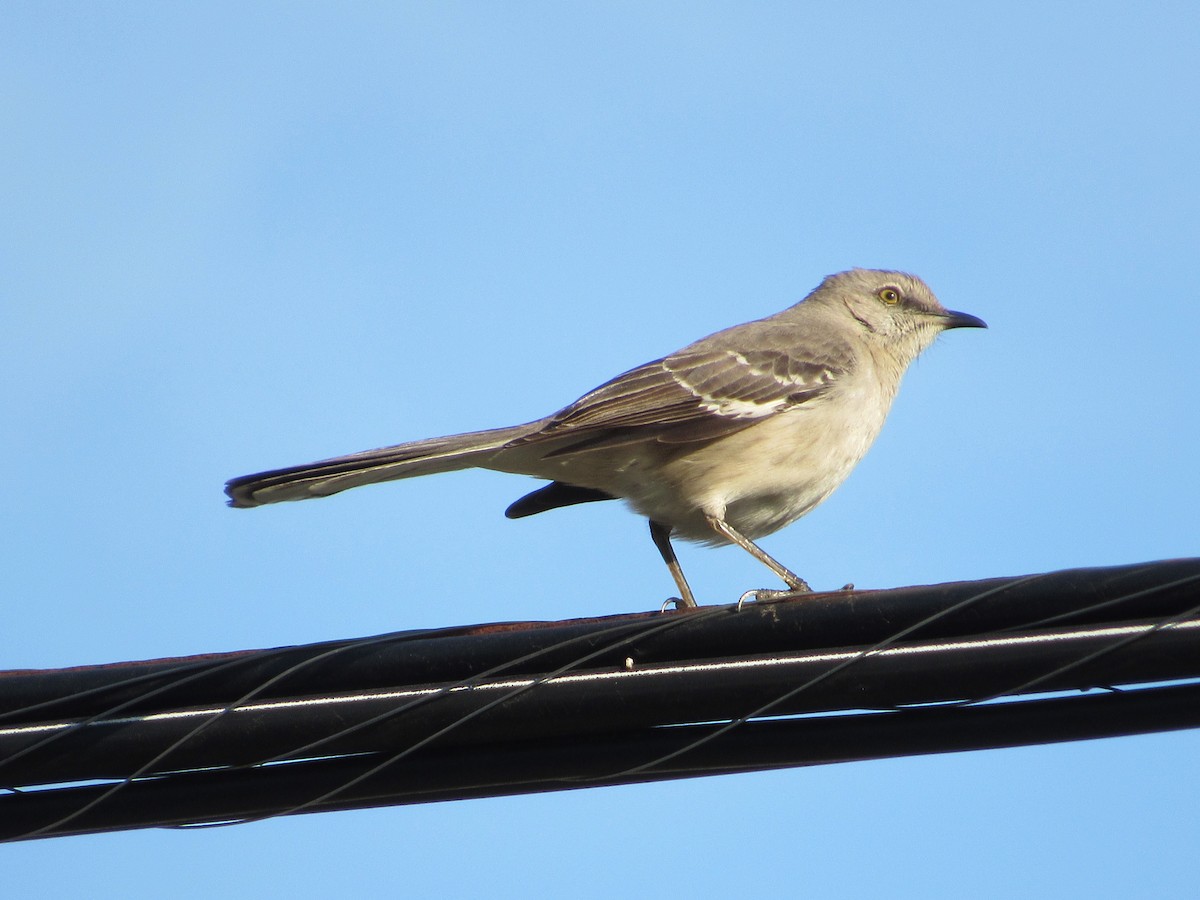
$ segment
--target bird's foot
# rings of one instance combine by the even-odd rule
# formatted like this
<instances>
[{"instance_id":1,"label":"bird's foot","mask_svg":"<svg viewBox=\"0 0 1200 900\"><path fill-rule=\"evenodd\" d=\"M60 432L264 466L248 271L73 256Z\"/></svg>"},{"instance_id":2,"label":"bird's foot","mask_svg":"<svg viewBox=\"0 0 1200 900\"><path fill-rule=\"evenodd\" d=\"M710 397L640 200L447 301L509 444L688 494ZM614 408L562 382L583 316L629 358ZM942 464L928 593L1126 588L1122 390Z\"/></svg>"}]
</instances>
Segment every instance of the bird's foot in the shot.
<instances>
[{"instance_id":1,"label":"bird's foot","mask_svg":"<svg viewBox=\"0 0 1200 900\"><path fill-rule=\"evenodd\" d=\"M788 598L792 598L799 594L814 592L803 580L798 579L799 586L787 590L757 589L745 592L738 600L737 609L741 610L747 602L768 602ZM838 590L842 592L850 592L855 590L855 583L847 583Z\"/></svg>"},{"instance_id":2,"label":"bird's foot","mask_svg":"<svg viewBox=\"0 0 1200 900\"><path fill-rule=\"evenodd\" d=\"M792 598L800 594L811 593L811 589L805 582L800 582L801 586L784 590L780 589L752 589L742 594L737 603L736 609L740 611L747 602L763 603Z\"/></svg>"},{"instance_id":3,"label":"bird's foot","mask_svg":"<svg viewBox=\"0 0 1200 900\"><path fill-rule=\"evenodd\" d=\"M785 582L788 584L789 590L785 591L775 592L781 594L789 594L812 593L813 589L801 578L792 574L792 578L785 578Z\"/></svg>"},{"instance_id":4,"label":"bird's foot","mask_svg":"<svg viewBox=\"0 0 1200 900\"><path fill-rule=\"evenodd\" d=\"M662 604L660 608L660 613L665 613L668 609L672 607L677 610L683 609L696 608L697 604L692 598L668 597Z\"/></svg>"}]
</instances>

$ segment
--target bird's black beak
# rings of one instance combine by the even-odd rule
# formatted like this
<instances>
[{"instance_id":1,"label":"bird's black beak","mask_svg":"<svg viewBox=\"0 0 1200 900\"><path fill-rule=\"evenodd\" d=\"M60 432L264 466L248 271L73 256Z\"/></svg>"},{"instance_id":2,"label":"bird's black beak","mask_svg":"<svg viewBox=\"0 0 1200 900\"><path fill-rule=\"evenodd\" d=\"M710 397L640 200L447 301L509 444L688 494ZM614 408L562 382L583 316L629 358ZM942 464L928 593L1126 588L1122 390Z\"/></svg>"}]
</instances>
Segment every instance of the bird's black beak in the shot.
<instances>
[{"instance_id":1,"label":"bird's black beak","mask_svg":"<svg viewBox=\"0 0 1200 900\"><path fill-rule=\"evenodd\" d=\"M987 328L987 324L981 319L973 315L967 313L955 311L948 311L943 314L943 329L948 329L964 327L981 328Z\"/></svg>"}]
</instances>

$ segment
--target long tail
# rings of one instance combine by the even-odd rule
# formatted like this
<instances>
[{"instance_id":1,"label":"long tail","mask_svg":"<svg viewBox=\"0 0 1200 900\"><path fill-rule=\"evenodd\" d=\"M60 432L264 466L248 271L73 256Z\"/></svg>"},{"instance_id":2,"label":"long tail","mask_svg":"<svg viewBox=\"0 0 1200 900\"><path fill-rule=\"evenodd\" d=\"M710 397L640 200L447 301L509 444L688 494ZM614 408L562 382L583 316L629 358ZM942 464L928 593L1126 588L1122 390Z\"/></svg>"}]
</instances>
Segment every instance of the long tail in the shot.
<instances>
[{"instance_id":1,"label":"long tail","mask_svg":"<svg viewBox=\"0 0 1200 900\"><path fill-rule=\"evenodd\" d=\"M225 488L230 507L245 508L271 503L321 497L363 485L468 468L482 464L488 455L500 449L508 442L527 433L532 428L529 424L423 440L347 455L304 465L295 466L238 477L227 482Z\"/></svg>"}]
</instances>

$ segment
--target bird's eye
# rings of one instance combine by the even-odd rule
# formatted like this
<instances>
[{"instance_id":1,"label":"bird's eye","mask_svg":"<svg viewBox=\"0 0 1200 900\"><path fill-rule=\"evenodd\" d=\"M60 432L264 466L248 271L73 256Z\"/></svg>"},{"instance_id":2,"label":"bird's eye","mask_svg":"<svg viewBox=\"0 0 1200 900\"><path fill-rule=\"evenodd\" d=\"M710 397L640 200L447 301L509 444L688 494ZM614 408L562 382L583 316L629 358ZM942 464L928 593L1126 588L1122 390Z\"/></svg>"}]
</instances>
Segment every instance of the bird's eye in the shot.
<instances>
[{"instance_id":1,"label":"bird's eye","mask_svg":"<svg viewBox=\"0 0 1200 900\"><path fill-rule=\"evenodd\" d=\"M879 291L877 295L885 304L892 305L899 303L901 296L899 290L893 287L885 287Z\"/></svg>"}]
</instances>

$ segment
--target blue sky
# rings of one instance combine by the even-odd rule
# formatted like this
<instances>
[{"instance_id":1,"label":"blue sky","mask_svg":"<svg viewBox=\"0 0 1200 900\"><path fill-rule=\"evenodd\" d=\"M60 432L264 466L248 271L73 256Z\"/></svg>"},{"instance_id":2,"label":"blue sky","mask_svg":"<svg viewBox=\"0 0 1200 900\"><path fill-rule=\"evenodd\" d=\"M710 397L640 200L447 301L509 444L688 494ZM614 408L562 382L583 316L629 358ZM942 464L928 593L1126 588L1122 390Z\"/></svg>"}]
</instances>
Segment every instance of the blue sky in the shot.
<instances>
[{"instance_id":1,"label":"blue sky","mask_svg":"<svg viewBox=\"0 0 1200 900\"><path fill-rule=\"evenodd\" d=\"M948 333L911 371L883 435L851 479L818 511L762 543L817 587L881 587L1196 555L1200 199L1199 18L1192 3L846 3L830 9L778 3L105 4L8 2L0 15L0 415L6 473L0 668L51 667L286 644L462 623L583 616L655 608L673 589L641 522L616 504L591 505L512 523L501 512L532 483L492 472L457 473L244 513L224 508L220 485L234 475L410 439L535 419L615 374L719 328L783 309L829 273L856 265L907 269L925 277L946 305L985 317L989 331ZM191 896L378 892L575 896L777 894L1184 896L1194 889L1198 734L1186 733L488 801L307 817L197 832L141 832L23 844L3 849L5 881L26 897ZM683 547L682 561L702 602L730 602L765 574L742 552Z\"/></svg>"}]
</instances>

